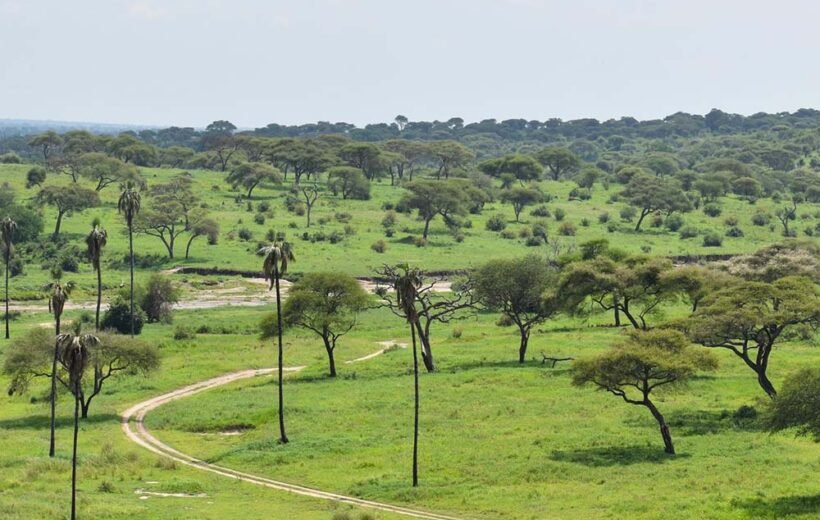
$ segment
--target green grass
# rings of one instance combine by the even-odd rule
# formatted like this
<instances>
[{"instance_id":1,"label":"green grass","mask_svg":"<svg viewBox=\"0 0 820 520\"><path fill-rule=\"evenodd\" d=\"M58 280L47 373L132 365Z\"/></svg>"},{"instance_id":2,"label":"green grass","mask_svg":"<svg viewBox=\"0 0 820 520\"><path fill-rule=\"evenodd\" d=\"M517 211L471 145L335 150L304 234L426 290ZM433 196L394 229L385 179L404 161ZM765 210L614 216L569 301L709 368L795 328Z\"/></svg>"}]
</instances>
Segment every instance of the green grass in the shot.
<instances>
[{"instance_id":1,"label":"green grass","mask_svg":"<svg viewBox=\"0 0 820 520\"><path fill-rule=\"evenodd\" d=\"M720 352L721 370L695 379L688 390L662 395L658 404L669 420L679 453L674 459L663 454L660 435L646 410L625 404L613 396L571 386L566 362L551 370L538 362L539 353L578 357L594 354L615 341L620 331L590 325L608 322L609 316L551 321L531 340L529 364L516 364L517 339L512 329L494 326L497 316L487 315L433 330L439 373L422 375L421 487L409 486L412 409L411 357L408 350L397 349L360 364L343 363L378 350L383 340L407 341L406 326L386 311L368 311L355 331L341 340L337 355L340 378L327 378L325 353L315 337L294 330L286 336L286 365L307 365L306 370L288 377L285 388L290 445L278 445L275 423L275 386L270 376L239 382L163 406L150 414L147 422L160 438L189 454L236 469L338 492L476 518L746 518L817 517L819 495L820 445L808 439L763 432L751 422L734 420L733 413L742 405L761 406L763 395L750 371L725 352ZM275 366L275 349L256 338L256 327L267 308L225 308L176 312L174 325L146 325L143 338L159 346L163 367L148 378L124 374L111 381L95 401L80 436L80 514L86 519L177 518L255 518L358 519L365 511L261 488L168 462L125 440L118 415L132 404L185 385L236 370ZM382 203L398 201L402 190L375 183L371 201L341 201L325 193L314 211L310 232L343 230L334 213L350 212L356 233L338 244L300 240L306 220L285 211L281 188L258 188L253 203L269 200L276 216L259 226L218 172L196 171L197 190L223 227L218 247L195 242L189 262L180 258L136 273L140 282L156 270L182 265L257 270L261 262L253 253L268 229L285 230L297 249L293 273L332 269L367 277L380 264L407 260L431 270L448 270L532 252L520 238L505 241L483 227L489 217L501 211L514 231L538 220L525 211L522 224L512 223L512 208L491 203L464 231L465 241L457 244L440 221L434 223L429 247L418 248L401 240L421 233L422 223L402 214L394 238L384 238ZM58 459L48 460L47 383L39 380L25 396L3 397L0 403L0 519L64 518L68 507L71 402L64 395L59 404ZM703 248L700 237L682 241L677 234L647 227L643 233L633 233L625 222L612 234L596 218L605 210L615 222L621 205L605 203L612 192L597 186L590 202L567 202L571 184L545 182L542 187L558 197L547 207L564 209L579 234L558 239L564 248L602 236L626 250L661 255L750 252L780 239L780 230L750 225L755 208L775 208L769 199L753 205L731 198L723 200L723 216L713 219L698 211L685 215L686 225L725 232L724 218L736 215L745 238L725 238L721 248ZM122 260L127 251L122 222L115 209L116 189L103 190L105 206L66 218L63 233L79 246L92 218L98 215L111 234L104 257ZM820 350L808 343L783 344L773 356L771 372L776 385L797 368L820 363ZM175 275L189 298L197 298L219 281L229 288L252 286L223 276ZM12 281L12 297L38 294L49 273L34 263ZM24 200L35 194L22 188L28 166L0 165L0 181L9 181ZM80 283L74 300L90 299L96 281L88 264L63 278ZM104 264L105 302L127 278L127 271ZM14 336L52 320L44 313L25 313L12 324ZM801 205L796 230L815 226L820 205ZM142 254L164 254L159 240L138 236L135 248ZM177 325L211 331L183 341L172 340ZM136 491L206 494L203 498L140 497ZM147 168L148 182L160 182L177 172ZM248 242L228 239L229 232L249 228L255 237ZM387 240L387 251L380 256L369 249L377 239ZM53 224L54 211L45 209L47 232ZM452 326L464 327L461 338L451 337ZM668 318L683 313L683 308L665 309ZM547 218L552 238L560 224ZM64 320L76 319L80 312L67 310ZM241 435L219 435L223 431L240 429ZM0 338L0 357L9 344Z\"/></svg>"}]
</instances>

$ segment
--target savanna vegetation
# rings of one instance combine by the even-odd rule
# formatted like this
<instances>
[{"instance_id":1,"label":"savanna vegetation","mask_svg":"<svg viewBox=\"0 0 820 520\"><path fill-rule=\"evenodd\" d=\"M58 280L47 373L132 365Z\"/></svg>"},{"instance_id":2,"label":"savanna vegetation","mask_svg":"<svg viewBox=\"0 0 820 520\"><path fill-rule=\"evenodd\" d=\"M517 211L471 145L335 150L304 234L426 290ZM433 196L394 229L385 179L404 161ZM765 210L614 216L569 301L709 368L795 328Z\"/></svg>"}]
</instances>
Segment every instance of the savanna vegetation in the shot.
<instances>
[{"instance_id":1,"label":"savanna vegetation","mask_svg":"<svg viewBox=\"0 0 820 520\"><path fill-rule=\"evenodd\" d=\"M227 373L252 368L272 368L272 374L238 381L161 405L144 418L153 435L179 451L220 466L346 495L466 518L630 517L739 518L811 517L820 510L818 423L820 295L820 138L816 111L802 110L789 115L675 114L660 121L550 121L412 122L400 115L391 123L358 128L342 123L237 130L229 121L216 121L203 130L174 128L107 135L79 131L3 137L0 149L20 159L0 164L0 228L4 283L3 384L10 394L0 405L4 473L0 480L0 514L5 518L199 518L291 516L298 518L399 518L391 513L277 492L198 471L131 444L120 430L119 414L141 400Z\"/></svg>"}]
</instances>

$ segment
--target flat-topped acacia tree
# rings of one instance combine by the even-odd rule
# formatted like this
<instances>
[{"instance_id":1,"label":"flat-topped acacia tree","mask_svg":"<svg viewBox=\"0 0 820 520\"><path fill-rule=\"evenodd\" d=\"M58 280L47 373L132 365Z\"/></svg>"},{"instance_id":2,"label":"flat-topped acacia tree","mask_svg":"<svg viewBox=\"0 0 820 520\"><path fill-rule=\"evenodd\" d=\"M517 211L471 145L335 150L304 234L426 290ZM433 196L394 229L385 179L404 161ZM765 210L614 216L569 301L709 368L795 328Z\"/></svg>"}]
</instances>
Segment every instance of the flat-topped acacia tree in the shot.
<instances>
[{"instance_id":1,"label":"flat-topped acacia tree","mask_svg":"<svg viewBox=\"0 0 820 520\"><path fill-rule=\"evenodd\" d=\"M693 349L686 338L681 332L665 329L632 330L627 340L597 357L576 361L572 369L574 385L581 386L590 384L621 398L628 404L647 407L657 422L664 444L664 451L674 456L675 450L669 426L651 397L652 392L663 386L682 385L699 370L714 370L718 364L710 352Z\"/></svg>"},{"instance_id":2,"label":"flat-topped acacia tree","mask_svg":"<svg viewBox=\"0 0 820 520\"><path fill-rule=\"evenodd\" d=\"M280 442L285 443L289 442L285 429L284 414L283 383L283 336L282 310L280 286L280 279L287 271L288 266L295 258L291 244L283 240L279 240L259 250L258 254L264 258L263 265L263 272L266 280L270 282L270 289L275 289L276 297L276 333L278 341L278 412L280 432Z\"/></svg>"}]
</instances>

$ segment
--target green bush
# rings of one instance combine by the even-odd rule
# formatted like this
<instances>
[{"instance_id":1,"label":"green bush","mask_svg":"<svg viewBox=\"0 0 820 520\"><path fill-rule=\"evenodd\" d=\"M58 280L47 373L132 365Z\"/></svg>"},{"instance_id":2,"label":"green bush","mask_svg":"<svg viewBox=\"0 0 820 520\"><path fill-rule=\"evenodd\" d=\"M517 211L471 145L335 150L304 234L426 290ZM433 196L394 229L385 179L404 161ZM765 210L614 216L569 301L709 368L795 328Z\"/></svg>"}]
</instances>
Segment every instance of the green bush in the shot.
<instances>
[{"instance_id":1,"label":"green bush","mask_svg":"<svg viewBox=\"0 0 820 520\"><path fill-rule=\"evenodd\" d=\"M722 238L719 234L712 232L705 234L703 241L703 247L720 247L722 244Z\"/></svg>"},{"instance_id":2,"label":"green bush","mask_svg":"<svg viewBox=\"0 0 820 520\"><path fill-rule=\"evenodd\" d=\"M371 249L375 252L380 254L385 252L387 248L387 245L384 240L378 240L371 245Z\"/></svg>"},{"instance_id":3,"label":"green bush","mask_svg":"<svg viewBox=\"0 0 820 520\"><path fill-rule=\"evenodd\" d=\"M714 218L720 216L722 210L720 206L711 202L703 207L703 212L708 216Z\"/></svg>"},{"instance_id":4,"label":"green bush","mask_svg":"<svg viewBox=\"0 0 820 520\"><path fill-rule=\"evenodd\" d=\"M507 222L503 215L499 214L495 214L490 217L487 221L485 227L488 231L492 231L499 232L504 230L507 226Z\"/></svg>"},{"instance_id":5,"label":"green bush","mask_svg":"<svg viewBox=\"0 0 820 520\"><path fill-rule=\"evenodd\" d=\"M676 213L675 213L666 217L664 221L664 226L670 231L675 232L679 230L684 224L684 220L682 216Z\"/></svg>"},{"instance_id":6,"label":"green bush","mask_svg":"<svg viewBox=\"0 0 820 520\"><path fill-rule=\"evenodd\" d=\"M561 221L565 218L566 214L565 210L561 208L556 208L553 213L553 215L556 221Z\"/></svg>"},{"instance_id":7,"label":"green bush","mask_svg":"<svg viewBox=\"0 0 820 520\"><path fill-rule=\"evenodd\" d=\"M113 330L123 334L130 334L131 330L130 307L130 303L122 298L117 298L111 305L104 315L101 324L102 330ZM134 330L135 334L140 334L146 319L145 313L139 306L135 306L134 321Z\"/></svg>"},{"instance_id":8,"label":"green bush","mask_svg":"<svg viewBox=\"0 0 820 520\"><path fill-rule=\"evenodd\" d=\"M816 441L820 441L820 368L812 367L802 369L794 373L786 379L778 395L772 402L766 414L766 421L769 428L776 431L795 428L798 435L812 435Z\"/></svg>"}]
</instances>

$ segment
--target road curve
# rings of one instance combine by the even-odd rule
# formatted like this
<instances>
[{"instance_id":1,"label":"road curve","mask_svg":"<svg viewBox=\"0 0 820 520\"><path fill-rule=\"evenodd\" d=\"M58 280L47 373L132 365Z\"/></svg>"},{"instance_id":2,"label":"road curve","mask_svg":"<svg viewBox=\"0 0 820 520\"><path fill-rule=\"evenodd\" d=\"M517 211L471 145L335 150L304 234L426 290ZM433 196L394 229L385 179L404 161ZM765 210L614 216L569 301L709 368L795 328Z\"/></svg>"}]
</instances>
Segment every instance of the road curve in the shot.
<instances>
[{"instance_id":1,"label":"road curve","mask_svg":"<svg viewBox=\"0 0 820 520\"><path fill-rule=\"evenodd\" d=\"M265 368L234 372L200 382L169 392L134 405L121 414L121 426L126 436L132 441L150 451L185 465L226 477L299 495L338 502L403 515L408 517L429 520L460 520L455 517L429 512L343 495L279 481L250 474L208 463L185 454L165 444L150 433L143 422L147 413L169 402L186 397L239 380L274 373L277 368ZM284 369L289 372L297 372L305 367L294 367Z\"/></svg>"}]
</instances>

